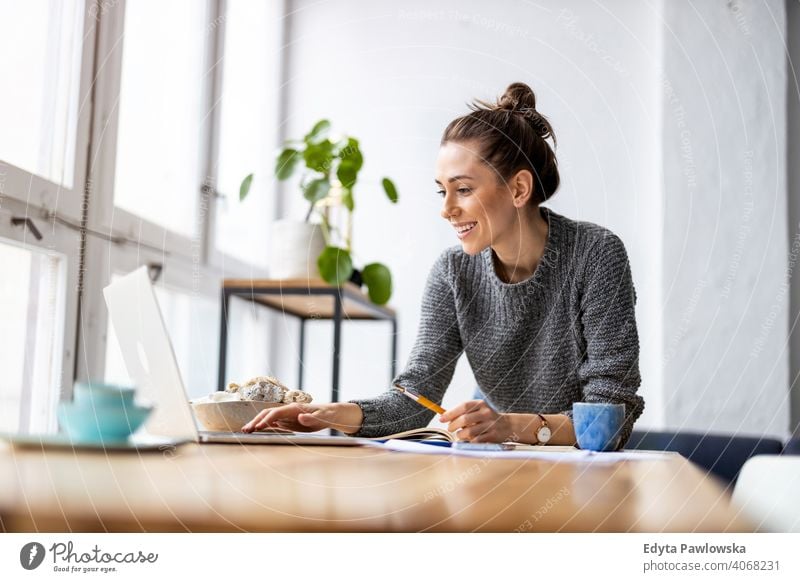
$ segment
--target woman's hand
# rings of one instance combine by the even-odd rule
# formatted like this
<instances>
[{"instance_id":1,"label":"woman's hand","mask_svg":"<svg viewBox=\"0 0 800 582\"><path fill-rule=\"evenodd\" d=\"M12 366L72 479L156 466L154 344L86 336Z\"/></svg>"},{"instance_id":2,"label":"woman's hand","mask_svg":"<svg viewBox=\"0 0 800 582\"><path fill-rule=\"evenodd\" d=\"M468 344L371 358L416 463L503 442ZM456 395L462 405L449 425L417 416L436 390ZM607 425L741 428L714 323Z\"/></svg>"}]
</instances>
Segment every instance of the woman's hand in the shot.
<instances>
[{"instance_id":1,"label":"woman's hand","mask_svg":"<svg viewBox=\"0 0 800 582\"><path fill-rule=\"evenodd\" d=\"M252 420L242 427L242 431L248 433L269 428L275 428L299 432L311 432L331 428L347 433L354 433L359 430L363 421L363 413L358 405L351 403L317 404L292 403L282 406L266 409L257 414Z\"/></svg>"},{"instance_id":2,"label":"woman's hand","mask_svg":"<svg viewBox=\"0 0 800 582\"><path fill-rule=\"evenodd\" d=\"M473 400L457 405L440 416L440 421L449 423L448 430L456 435L458 440L476 442L499 443L518 439L512 426L512 416L508 414L502 414L495 411L483 400Z\"/></svg>"}]
</instances>

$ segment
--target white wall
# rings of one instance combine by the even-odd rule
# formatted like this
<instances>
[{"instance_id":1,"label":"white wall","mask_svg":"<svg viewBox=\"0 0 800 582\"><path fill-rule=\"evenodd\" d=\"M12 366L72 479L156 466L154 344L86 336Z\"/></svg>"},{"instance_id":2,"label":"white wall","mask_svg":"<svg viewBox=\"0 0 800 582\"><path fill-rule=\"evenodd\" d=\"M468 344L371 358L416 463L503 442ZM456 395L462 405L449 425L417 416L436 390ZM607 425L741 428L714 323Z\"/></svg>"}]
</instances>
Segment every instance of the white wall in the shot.
<instances>
[{"instance_id":1,"label":"white wall","mask_svg":"<svg viewBox=\"0 0 800 582\"><path fill-rule=\"evenodd\" d=\"M390 265L396 282L392 303L400 312L400 366L404 364L414 340L421 294L429 267L441 250L458 242L439 215L439 201L433 189L433 167L442 130L451 119L466 112L466 100L496 97L511 81L527 81L537 93L539 109L551 119L558 137L562 187L550 205L565 215L606 225L620 235L628 247L639 300L636 311L641 340L642 389L647 406L639 427L671 427L785 434L788 422L788 361L786 351L787 260L785 62L782 46L786 25L784 4L777 0L761 3L668 0L588 2L492 2L316 2L297 0L288 3L285 135L300 136L321 116L361 139L366 162L357 197L355 246L361 263L379 259ZM371 395L387 388L387 330L384 325L350 323L344 333L342 399ZM330 325L318 322L309 339L308 389L326 399L330 382ZM463 359L444 404L450 405L470 397L475 383ZM285 344L278 373L295 378L295 325L288 323L279 333ZM391 208L377 183L384 174L396 179L402 203ZM290 188L284 192L285 214L301 218L305 209L298 192Z\"/></svg>"},{"instance_id":2,"label":"white wall","mask_svg":"<svg viewBox=\"0 0 800 582\"><path fill-rule=\"evenodd\" d=\"M664 229L663 282L664 377L666 425L676 428L735 431L785 436L788 426L787 282L788 241L799 234L796 228L787 234L786 137L786 62L784 52L785 12L783 2L667 2L663 4L663 65L662 88Z\"/></svg>"}]
</instances>

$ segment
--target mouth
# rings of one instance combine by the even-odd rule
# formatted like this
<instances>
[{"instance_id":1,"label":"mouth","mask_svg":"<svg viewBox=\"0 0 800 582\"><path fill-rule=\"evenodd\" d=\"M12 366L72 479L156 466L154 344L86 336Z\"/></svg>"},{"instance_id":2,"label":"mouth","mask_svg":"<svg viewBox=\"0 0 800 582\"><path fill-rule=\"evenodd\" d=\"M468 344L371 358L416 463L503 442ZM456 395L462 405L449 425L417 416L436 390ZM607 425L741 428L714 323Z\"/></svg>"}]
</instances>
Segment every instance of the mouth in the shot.
<instances>
[{"instance_id":1,"label":"mouth","mask_svg":"<svg viewBox=\"0 0 800 582\"><path fill-rule=\"evenodd\" d=\"M459 239L463 240L465 238L474 230L478 223L476 222L468 222L464 223L458 224L453 224L453 226Z\"/></svg>"}]
</instances>

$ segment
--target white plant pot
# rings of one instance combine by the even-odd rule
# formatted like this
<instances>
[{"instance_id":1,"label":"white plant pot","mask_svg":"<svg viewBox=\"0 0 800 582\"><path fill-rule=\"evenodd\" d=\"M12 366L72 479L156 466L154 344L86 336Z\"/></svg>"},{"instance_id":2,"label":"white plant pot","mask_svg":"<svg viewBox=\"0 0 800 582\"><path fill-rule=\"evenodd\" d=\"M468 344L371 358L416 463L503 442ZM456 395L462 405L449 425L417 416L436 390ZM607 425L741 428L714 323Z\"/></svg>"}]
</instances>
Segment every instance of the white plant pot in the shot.
<instances>
[{"instance_id":1,"label":"white plant pot","mask_svg":"<svg viewBox=\"0 0 800 582\"><path fill-rule=\"evenodd\" d=\"M293 220L284 219L276 221L272 224L271 230L270 261L270 277L276 279L285 279L296 278L311 279L320 278L317 266L317 259L325 247L325 240L319 225Z\"/></svg>"}]
</instances>

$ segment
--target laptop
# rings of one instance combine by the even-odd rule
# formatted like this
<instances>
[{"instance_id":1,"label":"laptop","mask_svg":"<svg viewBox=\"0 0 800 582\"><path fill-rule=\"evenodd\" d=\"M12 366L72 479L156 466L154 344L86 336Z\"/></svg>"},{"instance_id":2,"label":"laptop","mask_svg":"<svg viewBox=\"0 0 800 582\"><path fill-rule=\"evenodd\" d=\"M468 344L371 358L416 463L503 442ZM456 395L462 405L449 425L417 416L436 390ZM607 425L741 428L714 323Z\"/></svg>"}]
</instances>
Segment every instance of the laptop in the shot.
<instances>
[{"instance_id":1,"label":"laptop","mask_svg":"<svg viewBox=\"0 0 800 582\"><path fill-rule=\"evenodd\" d=\"M188 399L174 353L147 270L144 266L105 287L104 294L112 324L115 330L125 365L131 378L136 384L139 395L151 401L156 407L144 427L144 439L148 436L168 437L176 440L203 443L283 444L307 445L370 446L376 443L367 439L311 433L250 433L216 432L200 430Z\"/></svg>"}]
</instances>

